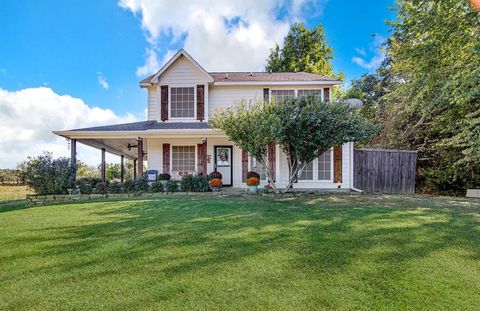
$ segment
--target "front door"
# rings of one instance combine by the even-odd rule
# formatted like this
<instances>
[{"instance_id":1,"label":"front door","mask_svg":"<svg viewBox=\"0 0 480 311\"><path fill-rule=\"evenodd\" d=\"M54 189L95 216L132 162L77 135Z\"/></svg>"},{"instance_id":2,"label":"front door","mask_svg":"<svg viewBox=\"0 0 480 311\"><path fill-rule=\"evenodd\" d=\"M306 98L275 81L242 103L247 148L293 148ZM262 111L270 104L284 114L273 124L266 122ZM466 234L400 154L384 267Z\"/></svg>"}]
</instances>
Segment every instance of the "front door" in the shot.
<instances>
[{"instance_id":1,"label":"front door","mask_svg":"<svg viewBox=\"0 0 480 311\"><path fill-rule=\"evenodd\" d=\"M222 181L225 186L233 186L233 150L232 146L215 146L214 149L215 167L218 172L222 174Z\"/></svg>"}]
</instances>

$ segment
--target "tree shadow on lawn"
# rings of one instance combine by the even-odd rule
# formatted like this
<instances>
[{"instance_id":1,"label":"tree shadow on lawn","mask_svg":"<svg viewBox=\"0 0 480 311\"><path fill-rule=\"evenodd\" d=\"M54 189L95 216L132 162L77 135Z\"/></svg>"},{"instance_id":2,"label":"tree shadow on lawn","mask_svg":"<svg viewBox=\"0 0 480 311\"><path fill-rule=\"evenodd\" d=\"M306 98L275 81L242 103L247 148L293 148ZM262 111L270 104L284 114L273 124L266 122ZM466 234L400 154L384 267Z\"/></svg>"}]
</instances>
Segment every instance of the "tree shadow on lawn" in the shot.
<instances>
[{"instance_id":1,"label":"tree shadow on lawn","mask_svg":"<svg viewBox=\"0 0 480 311\"><path fill-rule=\"evenodd\" d=\"M394 198L362 200L346 197L338 200L334 197L278 200L274 199L212 199L187 197L100 203L96 204L97 209L91 209L91 217L96 221L82 225L48 227L38 230L39 236L30 238L41 244L35 256L54 258L65 258L41 269L45 271L51 270L65 274L66 280L73 271L86 277L111 275L123 270L131 274L142 273L146 270L170 278L196 271L209 272L213 275L225 269L225 265L237 264L248 258L265 256L265 261L259 261L259 265L269 265L268 261L277 259L268 255L276 252L289 255L278 259L284 261L294 271L315 279L321 276L339 274L364 259L371 264L380 263L378 271L365 271L365 275L376 278L381 275L393 279L399 277L405 267L402 263L429 256L450 247L470 249L469 258L478 260L480 251L480 240L478 208L461 205L452 207L415 200L404 204ZM16 244L28 242L24 238L11 241ZM42 241L44 235L52 236L51 240ZM32 273L40 272L32 268ZM380 286L379 290L388 291Z\"/></svg>"}]
</instances>

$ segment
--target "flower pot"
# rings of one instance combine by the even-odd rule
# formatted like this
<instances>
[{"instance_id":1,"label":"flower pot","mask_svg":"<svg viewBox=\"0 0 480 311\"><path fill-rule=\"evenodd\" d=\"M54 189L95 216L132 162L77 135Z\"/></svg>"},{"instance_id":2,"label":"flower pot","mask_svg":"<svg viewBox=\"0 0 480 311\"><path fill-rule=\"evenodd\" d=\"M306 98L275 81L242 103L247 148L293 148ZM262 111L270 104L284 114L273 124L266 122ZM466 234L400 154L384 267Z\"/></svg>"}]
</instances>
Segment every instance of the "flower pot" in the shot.
<instances>
[{"instance_id":1,"label":"flower pot","mask_svg":"<svg viewBox=\"0 0 480 311\"><path fill-rule=\"evenodd\" d=\"M248 186L248 191L253 193L257 193L258 191L258 186L256 185L252 186Z\"/></svg>"},{"instance_id":2,"label":"flower pot","mask_svg":"<svg viewBox=\"0 0 480 311\"><path fill-rule=\"evenodd\" d=\"M211 187L212 192L220 192L221 191L221 187Z\"/></svg>"}]
</instances>

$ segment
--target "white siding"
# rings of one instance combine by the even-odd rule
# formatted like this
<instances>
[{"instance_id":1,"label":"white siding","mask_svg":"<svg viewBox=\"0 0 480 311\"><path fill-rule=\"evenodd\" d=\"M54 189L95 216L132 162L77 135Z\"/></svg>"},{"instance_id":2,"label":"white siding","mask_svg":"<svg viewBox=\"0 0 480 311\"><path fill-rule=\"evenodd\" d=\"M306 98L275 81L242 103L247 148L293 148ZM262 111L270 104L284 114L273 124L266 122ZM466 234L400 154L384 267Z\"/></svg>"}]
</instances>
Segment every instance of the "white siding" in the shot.
<instances>
[{"instance_id":1,"label":"white siding","mask_svg":"<svg viewBox=\"0 0 480 311\"><path fill-rule=\"evenodd\" d=\"M147 119L150 120L155 120L160 121L160 94L158 90L159 88L156 86L152 86L148 88L148 100Z\"/></svg>"},{"instance_id":2,"label":"white siding","mask_svg":"<svg viewBox=\"0 0 480 311\"><path fill-rule=\"evenodd\" d=\"M183 56L180 56L160 77L159 82L160 85L164 84L173 85L191 85L204 84L208 82L205 76L192 64Z\"/></svg>"},{"instance_id":3,"label":"white siding","mask_svg":"<svg viewBox=\"0 0 480 311\"><path fill-rule=\"evenodd\" d=\"M243 99L247 100L254 99L263 99L263 86L210 86L209 91L209 112L210 114L217 109L223 109L234 105L235 102Z\"/></svg>"}]
</instances>

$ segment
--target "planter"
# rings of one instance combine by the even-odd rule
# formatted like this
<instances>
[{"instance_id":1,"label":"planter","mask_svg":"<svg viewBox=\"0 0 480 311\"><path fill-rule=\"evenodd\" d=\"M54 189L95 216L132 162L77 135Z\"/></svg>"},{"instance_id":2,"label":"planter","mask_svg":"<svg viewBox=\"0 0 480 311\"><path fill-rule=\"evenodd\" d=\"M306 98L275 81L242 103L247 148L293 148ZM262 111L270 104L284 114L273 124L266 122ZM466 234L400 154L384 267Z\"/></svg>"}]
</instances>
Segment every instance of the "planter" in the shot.
<instances>
[{"instance_id":1,"label":"planter","mask_svg":"<svg viewBox=\"0 0 480 311\"><path fill-rule=\"evenodd\" d=\"M220 192L221 191L221 187L210 187L213 193L214 192Z\"/></svg>"},{"instance_id":2,"label":"planter","mask_svg":"<svg viewBox=\"0 0 480 311\"><path fill-rule=\"evenodd\" d=\"M252 186L248 186L248 191L253 193L257 193L258 191L258 186L256 185Z\"/></svg>"}]
</instances>

